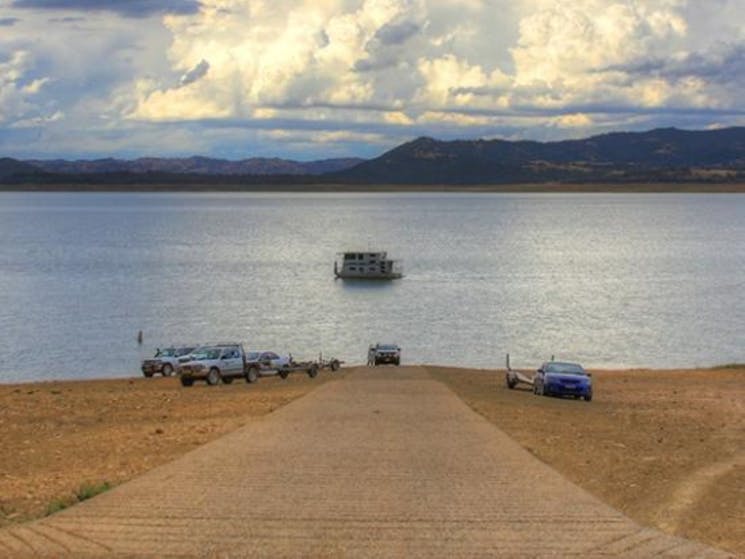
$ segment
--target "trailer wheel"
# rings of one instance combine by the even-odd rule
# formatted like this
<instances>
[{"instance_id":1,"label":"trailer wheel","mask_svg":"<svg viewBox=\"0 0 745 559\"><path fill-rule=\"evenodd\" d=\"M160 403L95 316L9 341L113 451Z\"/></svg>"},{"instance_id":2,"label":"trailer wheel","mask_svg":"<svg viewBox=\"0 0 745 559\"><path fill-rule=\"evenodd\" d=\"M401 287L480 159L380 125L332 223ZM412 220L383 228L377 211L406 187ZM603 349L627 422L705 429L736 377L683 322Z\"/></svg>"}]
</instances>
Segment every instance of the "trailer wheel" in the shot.
<instances>
[{"instance_id":1,"label":"trailer wheel","mask_svg":"<svg viewBox=\"0 0 745 559\"><path fill-rule=\"evenodd\" d=\"M316 364L312 364L314 365L311 365L307 372L307 373L310 378L314 378L317 376L318 372L318 367Z\"/></svg>"},{"instance_id":2,"label":"trailer wheel","mask_svg":"<svg viewBox=\"0 0 745 559\"><path fill-rule=\"evenodd\" d=\"M258 368L251 366L246 373L246 381L249 383L255 383L258 379Z\"/></svg>"},{"instance_id":3,"label":"trailer wheel","mask_svg":"<svg viewBox=\"0 0 745 559\"><path fill-rule=\"evenodd\" d=\"M208 373L206 380L207 384L213 386L219 384L221 377L219 370L216 368L212 368Z\"/></svg>"},{"instance_id":4,"label":"trailer wheel","mask_svg":"<svg viewBox=\"0 0 745 559\"><path fill-rule=\"evenodd\" d=\"M514 389L517 383L514 379L511 378L509 374L506 374L506 384L509 390L510 389Z\"/></svg>"},{"instance_id":5,"label":"trailer wheel","mask_svg":"<svg viewBox=\"0 0 745 559\"><path fill-rule=\"evenodd\" d=\"M330 366L331 371L335 372L339 370L340 366L340 364L338 360L335 359L331 361Z\"/></svg>"}]
</instances>

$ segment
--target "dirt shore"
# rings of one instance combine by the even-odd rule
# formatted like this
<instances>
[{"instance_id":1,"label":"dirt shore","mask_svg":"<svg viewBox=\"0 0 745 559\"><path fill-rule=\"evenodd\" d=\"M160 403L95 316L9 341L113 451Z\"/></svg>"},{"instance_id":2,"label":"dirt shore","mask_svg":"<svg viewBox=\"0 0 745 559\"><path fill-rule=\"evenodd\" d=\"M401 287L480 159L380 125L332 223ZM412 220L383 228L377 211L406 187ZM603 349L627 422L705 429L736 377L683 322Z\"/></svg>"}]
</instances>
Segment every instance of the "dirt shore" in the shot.
<instances>
[{"instance_id":1,"label":"dirt shore","mask_svg":"<svg viewBox=\"0 0 745 559\"><path fill-rule=\"evenodd\" d=\"M240 382L210 388L201 382L190 388L182 388L177 378L127 379L84 381L46 382L0 386L0 527L46 515L49 507L72 503L81 485L119 484L149 469L177 458L194 448L235 429L303 395L322 383L343 376L343 371L331 374L324 371L314 379L296 373L284 381L278 378L264 378L252 385Z\"/></svg>"},{"instance_id":2,"label":"dirt shore","mask_svg":"<svg viewBox=\"0 0 745 559\"><path fill-rule=\"evenodd\" d=\"M745 367L694 371L594 371L596 388L593 402L537 397L524 390L506 390L501 372L428 367L433 377L446 383L473 408L543 460L580 485L641 523L745 555ZM0 386L0 527L44 515L55 500L71 500L82 484L118 484L270 412L320 385L348 374L344 371L333 375L325 372L313 379L297 374L284 381L269 377L252 386L241 382L215 387L200 384L186 390L173 378L55 382Z\"/></svg>"},{"instance_id":3,"label":"dirt shore","mask_svg":"<svg viewBox=\"0 0 745 559\"><path fill-rule=\"evenodd\" d=\"M503 372L430 368L431 374L448 385L476 411L498 426L538 457L576 483L644 525L657 527L666 532L698 540L745 556L745 366L710 370L630 371L593 371L595 394L592 402L534 396L529 389L507 390ZM514 483L520 483L518 472Z\"/></svg>"}]
</instances>

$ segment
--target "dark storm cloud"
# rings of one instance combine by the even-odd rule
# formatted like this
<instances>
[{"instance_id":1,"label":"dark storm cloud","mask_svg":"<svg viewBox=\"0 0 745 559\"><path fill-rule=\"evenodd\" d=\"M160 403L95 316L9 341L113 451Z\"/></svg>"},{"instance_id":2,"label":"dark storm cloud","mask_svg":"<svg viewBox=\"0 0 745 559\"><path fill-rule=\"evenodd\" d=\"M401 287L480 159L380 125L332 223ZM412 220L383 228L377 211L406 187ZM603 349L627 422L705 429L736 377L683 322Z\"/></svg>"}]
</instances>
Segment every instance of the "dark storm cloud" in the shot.
<instances>
[{"instance_id":1,"label":"dark storm cloud","mask_svg":"<svg viewBox=\"0 0 745 559\"><path fill-rule=\"evenodd\" d=\"M387 23L380 27L364 47L369 56L357 60L353 66L353 71L361 73L378 71L397 66L401 57L402 45L418 33L421 29L420 25L412 21L402 21L397 23Z\"/></svg>"},{"instance_id":2,"label":"dark storm cloud","mask_svg":"<svg viewBox=\"0 0 745 559\"><path fill-rule=\"evenodd\" d=\"M658 77L671 80L676 80L689 77L695 77L719 84L741 84L745 82L745 44L734 44L706 52L694 52L681 59L652 59L631 64L610 66L600 71L618 71L635 76L644 77Z\"/></svg>"},{"instance_id":3,"label":"dark storm cloud","mask_svg":"<svg viewBox=\"0 0 745 559\"><path fill-rule=\"evenodd\" d=\"M356 61L353 67L354 71L362 73L381 70L395 66L397 62L394 58L390 57L377 56L368 58L360 59Z\"/></svg>"},{"instance_id":4,"label":"dark storm cloud","mask_svg":"<svg viewBox=\"0 0 745 559\"><path fill-rule=\"evenodd\" d=\"M202 59L196 66L181 76L180 81L180 85L183 86L193 83L197 81L206 75L210 68L210 64L206 60Z\"/></svg>"},{"instance_id":5,"label":"dark storm cloud","mask_svg":"<svg viewBox=\"0 0 745 559\"><path fill-rule=\"evenodd\" d=\"M125 17L140 18L162 13L191 14L199 11L202 3L198 0L13 0L11 6L17 8L66 10L85 11L102 11L113 12Z\"/></svg>"},{"instance_id":6,"label":"dark storm cloud","mask_svg":"<svg viewBox=\"0 0 745 559\"><path fill-rule=\"evenodd\" d=\"M477 96L496 96L504 94L509 89L505 88L501 88L484 86L479 86L475 87L458 87L450 88L449 90L452 95L465 95L469 94Z\"/></svg>"},{"instance_id":7,"label":"dark storm cloud","mask_svg":"<svg viewBox=\"0 0 745 559\"><path fill-rule=\"evenodd\" d=\"M409 21L404 21L399 23L386 23L375 32L375 38L385 45L397 45L405 42L419 31L420 27L417 23Z\"/></svg>"},{"instance_id":8,"label":"dark storm cloud","mask_svg":"<svg viewBox=\"0 0 745 559\"><path fill-rule=\"evenodd\" d=\"M86 21L86 18L78 16L67 16L69 17L51 18L48 21L51 23L80 23Z\"/></svg>"},{"instance_id":9,"label":"dark storm cloud","mask_svg":"<svg viewBox=\"0 0 745 559\"><path fill-rule=\"evenodd\" d=\"M21 21L17 18L13 17L7 17L5 18L0 18L0 27L9 27L14 25L19 21Z\"/></svg>"}]
</instances>

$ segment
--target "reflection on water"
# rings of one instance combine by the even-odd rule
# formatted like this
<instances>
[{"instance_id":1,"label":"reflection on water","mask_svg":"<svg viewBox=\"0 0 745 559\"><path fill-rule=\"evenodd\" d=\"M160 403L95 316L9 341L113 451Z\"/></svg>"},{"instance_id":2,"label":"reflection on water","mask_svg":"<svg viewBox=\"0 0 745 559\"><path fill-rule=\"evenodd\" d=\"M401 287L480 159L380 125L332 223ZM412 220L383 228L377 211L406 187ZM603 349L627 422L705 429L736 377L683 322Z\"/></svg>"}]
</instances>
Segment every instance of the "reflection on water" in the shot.
<instances>
[{"instance_id":1,"label":"reflection on water","mask_svg":"<svg viewBox=\"0 0 745 559\"><path fill-rule=\"evenodd\" d=\"M745 197L741 195L529 194L4 194L0 194L0 381L138 374L138 360L153 348L177 342L232 340L309 357L321 351L352 362L363 362L368 343L391 340L403 346L404 361L500 367L508 350L515 365L533 365L553 354L594 366L691 366L745 360L742 343L745 320ZM332 263L340 250L370 245L403 260L405 278L391 282L334 280ZM145 332L142 349L134 341L140 328Z\"/></svg>"}]
</instances>

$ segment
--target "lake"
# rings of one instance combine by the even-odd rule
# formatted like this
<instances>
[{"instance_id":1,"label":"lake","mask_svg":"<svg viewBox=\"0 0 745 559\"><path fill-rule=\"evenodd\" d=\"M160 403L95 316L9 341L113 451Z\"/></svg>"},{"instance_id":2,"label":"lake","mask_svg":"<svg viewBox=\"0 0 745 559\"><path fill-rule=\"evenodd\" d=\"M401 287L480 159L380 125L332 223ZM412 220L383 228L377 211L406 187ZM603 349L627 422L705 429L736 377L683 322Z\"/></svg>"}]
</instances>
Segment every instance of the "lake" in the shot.
<instances>
[{"instance_id":1,"label":"lake","mask_svg":"<svg viewBox=\"0 0 745 559\"><path fill-rule=\"evenodd\" d=\"M289 351L297 358L313 358L321 351L353 363L365 362L367 345L380 341L401 344L404 362L501 368L509 351L513 365L531 367L551 357L578 361L590 367L694 367L745 360L745 194L669 194L339 193L151 193L0 193L0 382L139 375L139 361L157 347L180 342L239 341L253 348ZM382 249L403 260L405 278L390 282L352 282L333 279L333 260L342 249ZM139 329L145 334L142 347L135 342Z\"/></svg>"}]
</instances>

